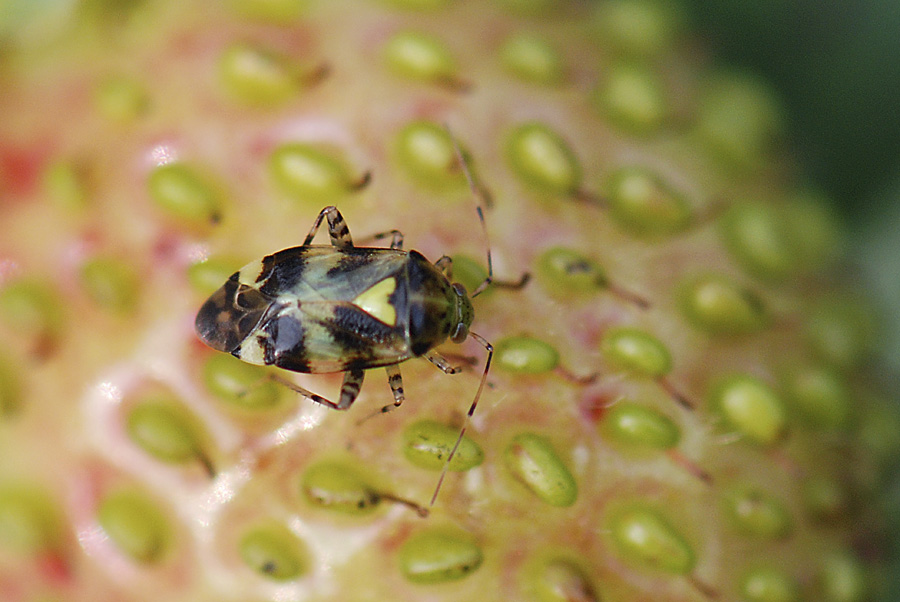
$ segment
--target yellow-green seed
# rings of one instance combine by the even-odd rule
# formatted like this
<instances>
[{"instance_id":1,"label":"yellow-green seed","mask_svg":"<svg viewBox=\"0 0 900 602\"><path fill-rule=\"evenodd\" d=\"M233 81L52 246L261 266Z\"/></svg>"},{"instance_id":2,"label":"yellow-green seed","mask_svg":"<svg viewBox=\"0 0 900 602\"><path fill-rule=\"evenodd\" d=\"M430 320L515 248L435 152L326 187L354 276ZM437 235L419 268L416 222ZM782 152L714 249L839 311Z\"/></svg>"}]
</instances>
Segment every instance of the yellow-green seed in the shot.
<instances>
[{"instance_id":1,"label":"yellow-green seed","mask_svg":"<svg viewBox=\"0 0 900 602\"><path fill-rule=\"evenodd\" d=\"M297 20L302 14L310 0L230 0L230 4L236 12L251 18L281 24L289 24Z\"/></svg>"},{"instance_id":2,"label":"yellow-green seed","mask_svg":"<svg viewBox=\"0 0 900 602\"><path fill-rule=\"evenodd\" d=\"M439 470L443 469L446 459L458 439L459 429L431 420L420 420L404 428L402 444L404 456L411 462L420 467L432 470ZM465 471L480 465L484 459L484 453L481 447L466 435L461 441L447 469L454 471Z\"/></svg>"},{"instance_id":3,"label":"yellow-green seed","mask_svg":"<svg viewBox=\"0 0 900 602\"><path fill-rule=\"evenodd\" d=\"M564 196L570 196L576 193L581 185L582 173L577 158L567 142L557 133L544 124L537 122L528 122L518 126L508 135L506 145L506 156L516 176L528 187L539 193Z\"/></svg>"},{"instance_id":4,"label":"yellow-green seed","mask_svg":"<svg viewBox=\"0 0 900 602\"><path fill-rule=\"evenodd\" d=\"M820 522L833 522L847 513L850 501L844 486L837 480L830 476L821 475L807 478L803 483L802 490L802 496L808 515L814 520Z\"/></svg>"},{"instance_id":5,"label":"yellow-green seed","mask_svg":"<svg viewBox=\"0 0 900 602\"><path fill-rule=\"evenodd\" d=\"M542 436L532 433L522 433L515 436L507 446L503 456L505 465L512 476L527 487L534 495L549 505L560 507L567 507L575 503L578 493L577 484L572 474L557 453L549 440Z\"/></svg>"},{"instance_id":6,"label":"yellow-green seed","mask_svg":"<svg viewBox=\"0 0 900 602\"><path fill-rule=\"evenodd\" d=\"M790 371L786 374L783 384L787 401L804 422L816 427L831 429L839 428L845 425L850 413L850 399L846 384L842 376L834 370L819 366L803 366Z\"/></svg>"},{"instance_id":7,"label":"yellow-green seed","mask_svg":"<svg viewBox=\"0 0 900 602\"><path fill-rule=\"evenodd\" d=\"M453 281L462 284L470 294L473 291L484 282L487 276L487 269L478 261L468 256L456 254L452 256L452 271ZM480 297L486 297L493 293L495 289L493 286L488 286Z\"/></svg>"},{"instance_id":8,"label":"yellow-green seed","mask_svg":"<svg viewBox=\"0 0 900 602\"><path fill-rule=\"evenodd\" d=\"M448 48L439 38L425 33L410 31L405 31L394 34L387 43L384 52L385 59L389 67L396 73L408 78L433 83L449 84L455 80L456 68L455 62Z\"/></svg>"},{"instance_id":9,"label":"yellow-green seed","mask_svg":"<svg viewBox=\"0 0 900 602\"><path fill-rule=\"evenodd\" d=\"M402 9L417 10L431 10L441 8L447 6L453 0L385 0L388 2Z\"/></svg>"},{"instance_id":10,"label":"yellow-green seed","mask_svg":"<svg viewBox=\"0 0 900 602\"><path fill-rule=\"evenodd\" d=\"M497 368L504 371L521 374L538 374L551 371L559 365L559 354L557 350L542 340L527 336L517 336L502 339L494 345L494 361Z\"/></svg>"},{"instance_id":11,"label":"yellow-green seed","mask_svg":"<svg viewBox=\"0 0 900 602\"><path fill-rule=\"evenodd\" d=\"M348 193L354 187L345 165L330 154L311 144L299 143L286 143L277 148L272 154L269 160L269 170L276 184L288 195L299 200L311 202L324 202L338 198Z\"/></svg>"},{"instance_id":12,"label":"yellow-green seed","mask_svg":"<svg viewBox=\"0 0 900 602\"><path fill-rule=\"evenodd\" d=\"M19 411L21 407L23 399L23 388L21 378L22 371L14 364L12 359L8 357L4 354L0 354L0 417L13 415Z\"/></svg>"},{"instance_id":13,"label":"yellow-green seed","mask_svg":"<svg viewBox=\"0 0 900 602\"><path fill-rule=\"evenodd\" d=\"M764 567L753 569L746 573L741 580L739 591L744 602L797 602L800 598L800 587L796 580L784 572L773 568Z\"/></svg>"},{"instance_id":14,"label":"yellow-green seed","mask_svg":"<svg viewBox=\"0 0 900 602\"><path fill-rule=\"evenodd\" d=\"M0 317L14 330L30 337L44 337L56 334L62 325L63 313L60 299L56 291L44 282L30 279L22 279L11 282L0 289Z\"/></svg>"},{"instance_id":15,"label":"yellow-green seed","mask_svg":"<svg viewBox=\"0 0 900 602\"><path fill-rule=\"evenodd\" d=\"M304 498L312 505L346 514L359 515L369 514L375 511L381 500L380 496L356 469L343 462L337 461L324 461L307 467L300 480L300 490Z\"/></svg>"},{"instance_id":16,"label":"yellow-green seed","mask_svg":"<svg viewBox=\"0 0 900 602\"><path fill-rule=\"evenodd\" d=\"M796 255L797 262L806 269L818 269L837 259L843 252L845 244L844 235L834 208L834 203L821 194L810 191L800 191L789 198L785 203L782 210L784 215L785 222L791 224L791 245Z\"/></svg>"},{"instance_id":17,"label":"yellow-green seed","mask_svg":"<svg viewBox=\"0 0 900 602\"><path fill-rule=\"evenodd\" d=\"M268 523L253 527L245 532L241 538L238 545L240 556L247 566L259 574L275 581L286 581L302 576L307 570L308 562L303 542L286 527L277 523Z\"/></svg>"},{"instance_id":18,"label":"yellow-green seed","mask_svg":"<svg viewBox=\"0 0 900 602\"><path fill-rule=\"evenodd\" d=\"M565 70L562 57L558 50L545 40L528 34L514 34L505 41L500 50L501 61L505 69L517 78L529 82L547 85L557 84L564 78Z\"/></svg>"},{"instance_id":19,"label":"yellow-green seed","mask_svg":"<svg viewBox=\"0 0 900 602\"><path fill-rule=\"evenodd\" d=\"M552 555L545 557L540 557L523 565L521 572L524 587L530 599L539 602L599 602L600 598L588 574L581 565L574 560L563 556Z\"/></svg>"},{"instance_id":20,"label":"yellow-green seed","mask_svg":"<svg viewBox=\"0 0 900 602\"><path fill-rule=\"evenodd\" d=\"M135 308L139 297L139 282L137 272L132 265L118 258L101 256L90 259L81 266L79 273L82 287L93 302L104 309L121 314L131 313Z\"/></svg>"},{"instance_id":21,"label":"yellow-green seed","mask_svg":"<svg viewBox=\"0 0 900 602\"><path fill-rule=\"evenodd\" d=\"M688 279L682 286L680 292L680 310L694 327L714 335L738 335L756 332L766 327L769 321L765 306L758 294L724 276L713 274Z\"/></svg>"},{"instance_id":22,"label":"yellow-green seed","mask_svg":"<svg viewBox=\"0 0 900 602\"><path fill-rule=\"evenodd\" d=\"M110 494L101 501L97 513L98 522L112 542L124 553L138 562L150 564L160 562L171 545L172 534L169 520L156 503L143 492L132 490L122 490Z\"/></svg>"},{"instance_id":23,"label":"yellow-green seed","mask_svg":"<svg viewBox=\"0 0 900 602\"><path fill-rule=\"evenodd\" d=\"M472 573L479 568L483 560L482 550L469 534L455 529L438 527L419 532L406 540L400 548L398 557L401 571L409 582L420 584L436 584L459 580Z\"/></svg>"},{"instance_id":24,"label":"yellow-green seed","mask_svg":"<svg viewBox=\"0 0 900 602\"><path fill-rule=\"evenodd\" d=\"M201 295L208 296L216 290L242 265L240 261L230 257L214 256L204 260L190 265L187 270L187 278L194 291Z\"/></svg>"},{"instance_id":25,"label":"yellow-green seed","mask_svg":"<svg viewBox=\"0 0 900 602\"><path fill-rule=\"evenodd\" d=\"M286 58L264 49L247 43L236 43L225 49L219 61L219 71L221 83L226 92L237 100L247 104L264 106L277 104L290 98L298 91L298 82Z\"/></svg>"},{"instance_id":26,"label":"yellow-green seed","mask_svg":"<svg viewBox=\"0 0 900 602\"><path fill-rule=\"evenodd\" d=\"M637 236L652 238L670 235L682 231L692 222L692 212L684 196L676 191L658 174L646 168L635 166L627 166L616 169L610 174L606 184L606 197L611 217L624 229Z\"/></svg>"},{"instance_id":27,"label":"yellow-green seed","mask_svg":"<svg viewBox=\"0 0 900 602\"><path fill-rule=\"evenodd\" d=\"M48 165L43 174L42 181L45 192L55 205L65 211L77 211L85 208L88 203L88 174L84 165L68 160L60 160Z\"/></svg>"},{"instance_id":28,"label":"yellow-green seed","mask_svg":"<svg viewBox=\"0 0 900 602\"><path fill-rule=\"evenodd\" d=\"M882 468L890 468L900 456L900 414L895 404L883 399L877 399L865 405L860 404L856 434L856 438Z\"/></svg>"},{"instance_id":29,"label":"yellow-green seed","mask_svg":"<svg viewBox=\"0 0 900 602\"><path fill-rule=\"evenodd\" d=\"M710 396L710 405L718 410L730 427L751 441L766 445L777 442L784 434L786 429L786 412L782 400L768 384L753 376L742 374L735 374L721 379L712 389Z\"/></svg>"},{"instance_id":30,"label":"yellow-green seed","mask_svg":"<svg viewBox=\"0 0 900 602\"><path fill-rule=\"evenodd\" d=\"M220 399L236 407L254 411L268 410L279 406L283 400L282 387L270 380L266 379L267 372L261 367L243 362L230 355L217 353L210 355L203 367L203 379L208 390Z\"/></svg>"},{"instance_id":31,"label":"yellow-green seed","mask_svg":"<svg viewBox=\"0 0 900 602\"><path fill-rule=\"evenodd\" d=\"M856 555L849 551L840 551L829 554L822 562L819 573L819 583L823 602L862 602L867 599L870 590L869 581L864 564Z\"/></svg>"},{"instance_id":32,"label":"yellow-green seed","mask_svg":"<svg viewBox=\"0 0 900 602\"><path fill-rule=\"evenodd\" d=\"M615 404L604 413L600 425L604 435L617 442L632 448L669 449L678 444L680 437L680 431L674 422L666 416L657 411L633 402L622 401Z\"/></svg>"},{"instance_id":33,"label":"yellow-green seed","mask_svg":"<svg viewBox=\"0 0 900 602\"><path fill-rule=\"evenodd\" d=\"M542 252L537 258L535 268L535 276L546 292L554 296L563 297L569 297L574 294L587 293L594 293L606 287L608 282L605 272L599 264L575 250L562 247L551 247Z\"/></svg>"},{"instance_id":34,"label":"yellow-green seed","mask_svg":"<svg viewBox=\"0 0 900 602\"><path fill-rule=\"evenodd\" d=\"M100 84L95 91L94 97L95 105L102 116L116 123L127 123L133 121L146 113L151 105L149 95L143 83L131 77L115 76L107 79Z\"/></svg>"},{"instance_id":35,"label":"yellow-green seed","mask_svg":"<svg viewBox=\"0 0 900 602\"><path fill-rule=\"evenodd\" d=\"M858 365L872 352L875 336L875 327L873 311L866 303L858 299L827 297L813 309L806 327L806 338L814 354L824 362L841 369L849 369Z\"/></svg>"},{"instance_id":36,"label":"yellow-green seed","mask_svg":"<svg viewBox=\"0 0 900 602\"><path fill-rule=\"evenodd\" d=\"M732 206L722 217L720 223L722 237L726 247L741 266L750 273L760 278L775 280L782 280L798 269L797 256L791 242L792 234L790 226L783 215L773 207L758 203L745 203Z\"/></svg>"},{"instance_id":37,"label":"yellow-green seed","mask_svg":"<svg viewBox=\"0 0 900 602\"><path fill-rule=\"evenodd\" d=\"M610 121L623 130L636 134L647 134L658 130L668 116L669 108L661 82L656 74L646 67L633 64L621 64L612 68L606 76L606 80L593 94L593 101L598 110L608 117Z\"/></svg>"},{"instance_id":38,"label":"yellow-green seed","mask_svg":"<svg viewBox=\"0 0 900 602\"><path fill-rule=\"evenodd\" d=\"M133 406L127 414L126 423L127 433L132 441L150 455L165 462L174 463L182 463L199 460L204 464L208 461L202 447L202 434L197 420L174 398L164 395L152 395L142 400Z\"/></svg>"},{"instance_id":39,"label":"yellow-green seed","mask_svg":"<svg viewBox=\"0 0 900 602\"><path fill-rule=\"evenodd\" d=\"M211 183L195 169L183 163L174 162L159 166L151 171L148 180L149 193L157 205L170 216L187 224L198 225L213 223L221 219L222 203L219 193Z\"/></svg>"},{"instance_id":40,"label":"yellow-green seed","mask_svg":"<svg viewBox=\"0 0 900 602\"><path fill-rule=\"evenodd\" d=\"M652 570L681 575L690 573L696 562L695 553L682 534L671 525L657 510L641 505L635 504L612 512L607 519L607 528L615 548L623 558L641 567Z\"/></svg>"},{"instance_id":41,"label":"yellow-green seed","mask_svg":"<svg viewBox=\"0 0 900 602\"><path fill-rule=\"evenodd\" d=\"M793 530L793 522L791 516L786 507L780 500L760 489L753 487L746 486L735 488L723 497L726 514L732 526L741 533L771 540L782 539L788 536Z\"/></svg>"},{"instance_id":42,"label":"yellow-green seed","mask_svg":"<svg viewBox=\"0 0 900 602\"><path fill-rule=\"evenodd\" d=\"M660 340L640 329L629 327L616 327L608 330L604 335L601 342L601 349L607 361L619 368L641 376L656 378L662 377L670 372L672 368L672 358L668 350Z\"/></svg>"},{"instance_id":43,"label":"yellow-green seed","mask_svg":"<svg viewBox=\"0 0 900 602\"><path fill-rule=\"evenodd\" d=\"M454 145L449 133L441 124L424 120L420 120L407 124L398 134L396 146L399 163L414 180L431 188L438 188L453 184L460 184L464 182L464 176L458 164L458 159Z\"/></svg>"},{"instance_id":44,"label":"yellow-green seed","mask_svg":"<svg viewBox=\"0 0 900 602\"><path fill-rule=\"evenodd\" d=\"M673 3L657 0L613 0L599 5L597 18L602 41L613 44L618 51L626 55L641 58L656 56L670 47L679 30L681 18Z\"/></svg>"},{"instance_id":45,"label":"yellow-green seed","mask_svg":"<svg viewBox=\"0 0 900 602\"><path fill-rule=\"evenodd\" d=\"M32 554L46 550L56 545L61 535L61 516L50 495L43 490L30 484L5 483L0 486L0 547L22 554Z\"/></svg>"},{"instance_id":46,"label":"yellow-green seed","mask_svg":"<svg viewBox=\"0 0 900 602\"><path fill-rule=\"evenodd\" d=\"M782 129L782 110L769 88L760 82L746 75L732 74L718 74L707 83L700 102L696 123L698 133L716 157L724 164L744 169L754 167L769 153Z\"/></svg>"}]
</instances>

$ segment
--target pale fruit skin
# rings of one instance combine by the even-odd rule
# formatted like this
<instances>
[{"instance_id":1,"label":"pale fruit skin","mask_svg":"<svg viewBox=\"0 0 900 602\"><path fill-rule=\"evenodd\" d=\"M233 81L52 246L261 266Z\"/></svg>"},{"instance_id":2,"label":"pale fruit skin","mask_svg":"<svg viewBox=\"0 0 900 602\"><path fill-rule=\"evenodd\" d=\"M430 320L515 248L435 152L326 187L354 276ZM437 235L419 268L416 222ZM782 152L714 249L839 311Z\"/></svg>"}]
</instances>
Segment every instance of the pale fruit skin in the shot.
<instances>
[{"instance_id":1,"label":"pale fruit skin","mask_svg":"<svg viewBox=\"0 0 900 602\"><path fill-rule=\"evenodd\" d=\"M539 600L864 600L879 593L885 533L879 490L898 448L896 416L878 403L877 372L870 364L875 317L838 282L839 235L825 210L807 203L779 140L778 112L765 91L743 80L717 79L673 15L652 4L559 2L235 0L231 3L147 3L106 16L88 6L58 38L6 52L1 110L0 290L4 373L0 375L0 588L5 600ZM446 376L421 359L401 364L407 400L396 412L365 419L391 399L382 371L371 371L357 403L346 413L319 407L221 359L195 339L192 319L207 295L244 263L300 243L323 205L338 204L356 241L394 228L430 260L459 253L484 264L485 244L469 189L441 136L445 124L465 151L478 181L494 201L485 213L497 279L535 276L522 290L497 289L476 299L472 330L521 354L499 356L467 434L483 451L465 448L466 472L450 471L427 520L415 513L430 500L439 472L407 458L403 434L425 419L458 428L476 390L485 351L472 341L440 350L476 359L462 375ZM665 220L618 214L614 175L624 167L659 180ZM389 54L394 33L425 33L448 53L419 68ZM401 130L419 119L437 131L438 159L424 168L402 143ZM288 142L310 145L323 178L317 184L273 159ZM534 167L516 146L513 132L529 123L545 139ZM545 252L559 246L578 252L592 267L553 273ZM303 375L295 381L334 400L340 376ZM603 422L612 403L637 403L630 427ZM621 326L639 329L632 357L605 337ZM517 53L503 45L522 31L540 40ZM746 234L755 203L777 208ZM700 298L689 287L711 273Z\"/></svg>"}]
</instances>

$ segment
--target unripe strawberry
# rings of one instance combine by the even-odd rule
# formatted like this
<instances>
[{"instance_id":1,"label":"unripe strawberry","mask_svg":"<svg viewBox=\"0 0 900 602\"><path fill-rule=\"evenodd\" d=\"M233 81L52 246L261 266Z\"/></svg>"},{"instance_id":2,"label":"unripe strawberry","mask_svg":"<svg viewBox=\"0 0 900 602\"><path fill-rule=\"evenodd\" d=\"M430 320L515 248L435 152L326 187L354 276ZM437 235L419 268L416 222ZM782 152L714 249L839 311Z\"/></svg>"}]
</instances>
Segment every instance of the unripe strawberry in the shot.
<instances>
[{"instance_id":1,"label":"unripe strawberry","mask_svg":"<svg viewBox=\"0 0 900 602\"><path fill-rule=\"evenodd\" d=\"M883 399L871 361L879 323L841 266L841 231L821 200L796 177L777 103L762 83L715 69L681 28L678 12L649 0L592 3L558 0L232 0L225 3L84 3L53 39L10 46L2 56L4 87L0 100L0 338L0 596L4 600L521 600L534 602L620 600L863 601L880 594L885 543L884 481L900 448L900 421ZM490 247L496 284L475 299L473 328L497 350L482 397L451 462L447 463L478 385L485 352L474 340L438 348L462 373L450 377L418 358L400 364L407 400L394 412L379 414L393 399L376 369L348 412L335 411L295 394L282 380L337 401L340 374L301 374L252 365L203 346L192 328L197 310L240 266L302 243L319 210L336 204L358 246L382 245L371 236L396 229L431 262L451 255L454 277L471 291L488 275L484 252ZM340 262L330 272L276 286L349 287L353 272ZM397 301L380 290L355 298L373 317L389 323ZM309 314L307 345L331 344L330 322ZM352 361L365 333L345 330L344 359ZM434 505L428 504L444 467L448 469ZM488 240L475 207L482 205ZM327 245L326 225L315 242Z\"/></svg>"}]
</instances>

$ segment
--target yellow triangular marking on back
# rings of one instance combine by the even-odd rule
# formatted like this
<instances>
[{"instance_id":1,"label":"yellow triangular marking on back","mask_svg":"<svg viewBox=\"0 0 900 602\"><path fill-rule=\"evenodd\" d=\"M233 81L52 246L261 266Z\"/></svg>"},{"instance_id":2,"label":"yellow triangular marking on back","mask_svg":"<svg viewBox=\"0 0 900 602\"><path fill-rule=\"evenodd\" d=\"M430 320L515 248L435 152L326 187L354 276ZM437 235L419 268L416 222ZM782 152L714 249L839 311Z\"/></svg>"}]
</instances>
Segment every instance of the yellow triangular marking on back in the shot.
<instances>
[{"instance_id":1,"label":"yellow triangular marking on back","mask_svg":"<svg viewBox=\"0 0 900 602\"><path fill-rule=\"evenodd\" d=\"M352 302L354 304L377 319L391 326L396 325L396 311L389 299L391 294L395 291L397 283L395 278L391 277L383 280L377 283L357 296Z\"/></svg>"}]
</instances>

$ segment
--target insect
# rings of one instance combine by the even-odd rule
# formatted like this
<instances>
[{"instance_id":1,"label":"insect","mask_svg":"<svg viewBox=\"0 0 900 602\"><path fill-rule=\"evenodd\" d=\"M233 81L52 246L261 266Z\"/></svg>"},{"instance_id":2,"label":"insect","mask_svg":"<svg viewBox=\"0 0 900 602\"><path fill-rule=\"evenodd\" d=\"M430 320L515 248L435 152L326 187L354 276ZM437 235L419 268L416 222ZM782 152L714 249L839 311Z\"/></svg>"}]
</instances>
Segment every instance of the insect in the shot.
<instances>
[{"instance_id":1,"label":"insect","mask_svg":"<svg viewBox=\"0 0 900 602\"><path fill-rule=\"evenodd\" d=\"M252 364L271 365L299 373L345 373L337 403L286 380L275 378L310 400L338 410L350 409L359 392L367 369L385 367L394 402L380 409L384 413L401 405L405 399L399 364L409 359L422 356L448 375L460 371L434 349L448 339L459 344L471 336L485 348L487 356L479 385L456 442L448 456L431 501L432 506L484 388L493 353L491 343L469 329L474 316L471 299L481 293L493 280L489 242L487 246L488 275L470 296L461 284L452 282L452 260L445 255L432 264L420 252L403 250L403 234L396 230L376 235L376 239L391 237L390 247L356 247L341 213L332 205L321 210L302 245L276 252L239 270L203 304L195 319L195 331L205 344ZM311 244L324 220L327 224L331 245ZM479 192L457 145L457 155L476 200ZM477 211L487 242L487 232L480 203Z\"/></svg>"}]
</instances>

